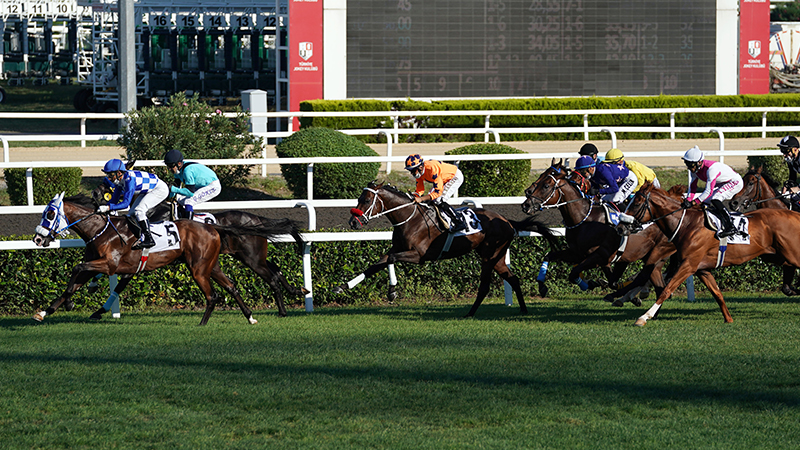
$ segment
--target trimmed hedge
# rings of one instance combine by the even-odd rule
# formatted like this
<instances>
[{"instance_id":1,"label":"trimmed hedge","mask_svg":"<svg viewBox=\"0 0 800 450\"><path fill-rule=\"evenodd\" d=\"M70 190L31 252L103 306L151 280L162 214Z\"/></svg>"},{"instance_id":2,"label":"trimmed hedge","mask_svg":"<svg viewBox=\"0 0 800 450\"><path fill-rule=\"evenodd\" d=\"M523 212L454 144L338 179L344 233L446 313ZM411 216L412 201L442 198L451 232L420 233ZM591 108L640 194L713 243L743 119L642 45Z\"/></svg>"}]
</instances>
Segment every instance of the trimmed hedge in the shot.
<instances>
[{"instance_id":1,"label":"trimmed hedge","mask_svg":"<svg viewBox=\"0 0 800 450\"><path fill-rule=\"evenodd\" d=\"M45 205L57 195L63 191L68 196L78 194L82 175L82 168L72 167L62 168L34 168L32 172L34 191L34 205ZM7 184L7 191L12 205L28 205L26 177L26 169L18 168L4 169L4 177Z\"/></svg>"},{"instance_id":2,"label":"trimmed hedge","mask_svg":"<svg viewBox=\"0 0 800 450\"><path fill-rule=\"evenodd\" d=\"M369 103L371 110L377 110L385 104L385 111L390 111L445 110L561 110L708 107L730 108L735 107L800 106L800 94L771 94L766 95L694 96L608 97L454 100L423 102L413 100ZM746 113L725 112L721 113L686 113L676 114L675 121L677 126L709 127L716 126L753 126L761 123L761 112ZM492 115L490 124L494 127L552 127L583 126L583 116L578 114L563 116L510 116ZM435 116L401 117L402 126L409 127L422 124L427 127L467 128L484 127L483 115L441 117ZM629 115L610 114L590 117L590 124L608 126L665 126L669 124L669 114L643 114ZM304 122L305 126L318 126L323 123L334 129L392 127L392 122L359 121L357 126L353 126L355 118L309 118ZM330 111L363 110L365 100L338 100L334 101L317 100L301 103L301 110L312 111ZM503 141L531 140L583 140L583 133L503 134ZM464 134L460 135L407 135L406 140L410 142L432 142L441 141L462 142L483 141L483 135ZM796 113L769 113L769 125L796 125ZM668 139L669 133L617 133L620 139ZM727 133L726 138L759 136L760 132L747 133ZM699 138L698 134L675 133L677 138ZM590 140L608 137L601 133L590 133ZM374 142L375 136L362 137L369 142ZM781 133L770 133L771 136L782 137ZM717 137L712 133L708 133L707 137Z\"/></svg>"},{"instance_id":3,"label":"trimmed hedge","mask_svg":"<svg viewBox=\"0 0 800 450\"><path fill-rule=\"evenodd\" d=\"M514 196L523 195L525 187L531 171L531 160L498 160L494 161L461 161L458 165L464 175L465 180L460 190L459 196L487 197L494 196ZM501 144L475 144L457 148L446 152L447 155L483 154L522 154L526 152Z\"/></svg>"},{"instance_id":4,"label":"trimmed hedge","mask_svg":"<svg viewBox=\"0 0 800 450\"><path fill-rule=\"evenodd\" d=\"M376 152L356 138L328 128L315 127L302 129L283 140L275 148L278 157L285 158L312 157L380 156ZM313 198L341 199L358 198L366 185L377 178L380 162L372 163L348 163L314 164ZM281 164L280 168L288 187L297 199L307 198L307 166L303 164Z\"/></svg>"},{"instance_id":5,"label":"trimmed hedge","mask_svg":"<svg viewBox=\"0 0 800 450\"><path fill-rule=\"evenodd\" d=\"M81 261L84 249L55 249L51 250L21 250L0 252L0 314L29 315L48 306L65 288L73 266ZM384 270L343 295L331 294L332 288L357 276L389 249L391 243L383 241L323 242L312 245L312 269L314 301L316 306L385 302L388 285L388 273ZM476 255L472 254L461 258L436 262L434 270L428 265L397 264L399 302L447 301L452 299L474 296L479 284L479 261ZM151 307L184 308L202 307L205 302L183 263L136 275L120 298L125 310L140 310ZM781 269L757 259L743 266L725 268L713 272L721 288L738 289L744 286L753 291L776 291L781 285ZM538 292L535 279L542 259L548 249L543 239L518 238L511 244L512 270L519 275L527 299ZM233 279L247 304L254 308L265 308L273 303L271 289L250 270L224 254L220 259L223 270ZM279 265L290 283L302 286L302 258L296 254L294 244L283 243L270 246L269 259ZM580 293L579 288L565 280L571 268L568 264L552 264L548 273L548 284L552 298L564 293ZM78 308L90 314L105 302L108 292L107 283L95 295L89 295L84 287L73 298ZM503 297L502 283L495 274L489 296ZM586 298L596 301L604 294L599 291L586 293ZM303 298L287 299L287 304L302 306ZM5 240L31 239L31 236L11 236ZM599 271L593 270L586 278L596 277ZM696 283L698 291L706 289L700 283ZM235 302L226 296L230 306L235 307ZM630 269L627 276L635 272Z\"/></svg>"},{"instance_id":6,"label":"trimmed hedge","mask_svg":"<svg viewBox=\"0 0 800 450\"><path fill-rule=\"evenodd\" d=\"M777 182L781 182L788 179L789 171L788 167L784 161L782 156L747 156L748 168L754 168L763 167L763 171L769 177Z\"/></svg>"}]
</instances>

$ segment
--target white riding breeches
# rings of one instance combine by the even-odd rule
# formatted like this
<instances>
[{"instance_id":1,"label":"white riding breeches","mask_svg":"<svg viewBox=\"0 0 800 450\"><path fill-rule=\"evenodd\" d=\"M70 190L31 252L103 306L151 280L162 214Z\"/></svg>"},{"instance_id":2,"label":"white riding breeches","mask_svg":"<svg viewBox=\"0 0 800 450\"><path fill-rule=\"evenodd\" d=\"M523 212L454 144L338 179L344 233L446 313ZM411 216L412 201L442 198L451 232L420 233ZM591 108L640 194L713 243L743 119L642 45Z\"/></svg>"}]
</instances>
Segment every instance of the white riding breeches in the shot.
<instances>
[{"instance_id":1,"label":"white riding breeches","mask_svg":"<svg viewBox=\"0 0 800 450\"><path fill-rule=\"evenodd\" d=\"M464 180L463 173L458 169L453 178L444 184L441 195L433 200L435 203L448 202L450 198L454 196L457 193L458 189L462 184Z\"/></svg>"},{"instance_id":2,"label":"white riding breeches","mask_svg":"<svg viewBox=\"0 0 800 450\"><path fill-rule=\"evenodd\" d=\"M181 194L176 194L175 199L178 203L184 206L188 205L193 207L199 204L210 200L220 194L221 190L221 185L218 179L208 185L200 188L195 191L193 196L189 197Z\"/></svg>"},{"instance_id":3,"label":"white riding breeches","mask_svg":"<svg viewBox=\"0 0 800 450\"><path fill-rule=\"evenodd\" d=\"M639 181L633 171L629 171L628 176L620 182L618 184L619 189L616 193L603 195L602 199L607 202L616 203L614 204L620 203L628 198L634 191Z\"/></svg>"},{"instance_id":4,"label":"white riding breeches","mask_svg":"<svg viewBox=\"0 0 800 450\"><path fill-rule=\"evenodd\" d=\"M704 203L709 203L713 200L718 200L722 201L729 200L735 195L742 190L744 185L741 179L733 180L719 186L715 186L711 194Z\"/></svg>"},{"instance_id":5,"label":"white riding breeches","mask_svg":"<svg viewBox=\"0 0 800 450\"><path fill-rule=\"evenodd\" d=\"M143 194L140 194L131 204L128 215L134 215L138 221L143 221L147 219L147 212L166 199L170 191L169 187L167 185L163 180L159 180L156 187Z\"/></svg>"}]
</instances>

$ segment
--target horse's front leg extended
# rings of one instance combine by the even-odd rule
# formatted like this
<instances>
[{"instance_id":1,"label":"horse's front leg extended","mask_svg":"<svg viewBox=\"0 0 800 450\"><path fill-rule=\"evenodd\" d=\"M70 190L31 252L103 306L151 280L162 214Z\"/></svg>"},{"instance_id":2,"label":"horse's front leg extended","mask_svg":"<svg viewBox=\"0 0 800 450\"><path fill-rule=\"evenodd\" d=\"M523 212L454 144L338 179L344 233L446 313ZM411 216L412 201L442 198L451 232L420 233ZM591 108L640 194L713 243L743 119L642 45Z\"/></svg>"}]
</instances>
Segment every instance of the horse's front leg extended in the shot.
<instances>
[{"instance_id":1,"label":"horse's front leg extended","mask_svg":"<svg viewBox=\"0 0 800 450\"><path fill-rule=\"evenodd\" d=\"M784 295L791 296L800 295L800 291L799 291L792 285L794 278L796 270L793 266L782 266L783 280L783 285L781 291Z\"/></svg>"},{"instance_id":2,"label":"horse's front leg extended","mask_svg":"<svg viewBox=\"0 0 800 450\"><path fill-rule=\"evenodd\" d=\"M40 322L48 315L54 314L58 307L65 302L70 300L73 294L82 286L98 273L103 266L102 262L94 261L80 263L73 268L70 279L64 292L55 300L51 304L46 310L38 312L33 316L33 319Z\"/></svg>"},{"instance_id":3,"label":"horse's front leg extended","mask_svg":"<svg viewBox=\"0 0 800 450\"><path fill-rule=\"evenodd\" d=\"M397 262L410 262L419 264L420 260L420 256L418 252L414 250L403 251L405 252L394 253L390 252L382 256L378 262L369 267L360 274L351 280L334 288L332 293L341 294L353 288L367 278L388 267L389 264L393 264ZM390 285L389 296L392 299L397 296L394 290L394 285Z\"/></svg>"},{"instance_id":4,"label":"horse's front leg extended","mask_svg":"<svg viewBox=\"0 0 800 450\"><path fill-rule=\"evenodd\" d=\"M119 276L118 282L113 292L109 296L105 304L92 314L89 318L94 320L98 320L102 318L102 315L112 309L112 305L119 300L120 295L134 276L131 274Z\"/></svg>"},{"instance_id":5,"label":"horse's front leg extended","mask_svg":"<svg viewBox=\"0 0 800 450\"><path fill-rule=\"evenodd\" d=\"M701 261L696 258L692 259L685 259L676 270L674 275L669 281L662 292L659 295L656 301L649 310L635 321L635 326L644 326L648 320L653 318L659 310L664 301L690 276L694 274L697 270Z\"/></svg>"},{"instance_id":6,"label":"horse's front leg extended","mask_svg":"<svg viewBox=\"0 0 800 450\"><path fill-rule=\"evenodd\" d=\"M606 263L610 256L609 252L603 249L598 249L593 252L584 260L572 268L569 275L569 280L578 285L582 291L587 291L589 287L588 283L582 278L581 273L586 270L594 268Z\"/></svg>"}]
</instances>

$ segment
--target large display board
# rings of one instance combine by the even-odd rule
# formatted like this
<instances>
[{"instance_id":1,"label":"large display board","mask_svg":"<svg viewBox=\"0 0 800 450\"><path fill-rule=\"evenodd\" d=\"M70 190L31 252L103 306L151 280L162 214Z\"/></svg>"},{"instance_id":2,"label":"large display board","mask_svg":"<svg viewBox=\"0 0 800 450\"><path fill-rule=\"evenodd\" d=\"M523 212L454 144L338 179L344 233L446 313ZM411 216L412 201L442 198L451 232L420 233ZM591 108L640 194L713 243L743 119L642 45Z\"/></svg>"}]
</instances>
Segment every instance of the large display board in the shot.
<instances>
[{"instance_id":1,"label":"large display board","mask_svg":"<svg viewBox=\"0 0 800 450\"><path fill-rule=\"evenodd\" d=\"M689 94L714 94L716 55L716 0L628 0L622 1L566 0L387 0L383 1L349 0L347 14L348 98L559 96Z\"/></svg>"}]
</instances>

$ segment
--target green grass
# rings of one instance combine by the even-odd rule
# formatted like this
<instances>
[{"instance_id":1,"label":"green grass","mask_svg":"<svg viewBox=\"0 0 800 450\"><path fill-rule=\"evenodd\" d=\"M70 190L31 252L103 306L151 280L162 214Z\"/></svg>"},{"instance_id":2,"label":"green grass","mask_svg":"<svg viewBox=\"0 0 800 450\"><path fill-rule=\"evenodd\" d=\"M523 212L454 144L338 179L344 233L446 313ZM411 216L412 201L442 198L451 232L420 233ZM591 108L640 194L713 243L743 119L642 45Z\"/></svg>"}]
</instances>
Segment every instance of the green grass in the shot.
<instances>
[{"instance_id":1,"label":"green grass","mask_svg":"<svg viewBox=\"0 0 800 450\"><path fill-rule=\"evenodd\" d=\"M0 440L5 448L416 448L514 448L619 449L706 448L735 449L800 447L799 350L794 338L800 333L800 303L784 298L728 293L728 301L735 323L725 325L715 303L707 298L692 304L676 298L666 302L660 317L641 329L630 325L644 308L616 309L601 301L574 298L531 302L527 317L493 299L479 308L477 320L456 320L468 310L468 304L319 309L311 315L297 309L281 320L273 312L257 311L258 325L250 327L238 311L216 311L207 327L199 328L200 312L126 313L119 320L87 321L88 312L59 313L38 324L27 318L0 318Z\"/></svg>"}]
</instances>

